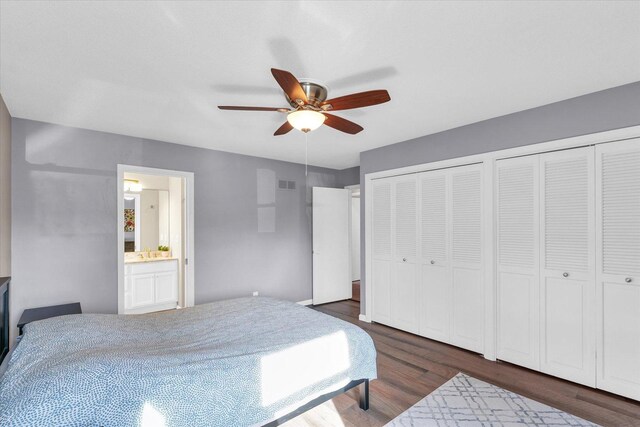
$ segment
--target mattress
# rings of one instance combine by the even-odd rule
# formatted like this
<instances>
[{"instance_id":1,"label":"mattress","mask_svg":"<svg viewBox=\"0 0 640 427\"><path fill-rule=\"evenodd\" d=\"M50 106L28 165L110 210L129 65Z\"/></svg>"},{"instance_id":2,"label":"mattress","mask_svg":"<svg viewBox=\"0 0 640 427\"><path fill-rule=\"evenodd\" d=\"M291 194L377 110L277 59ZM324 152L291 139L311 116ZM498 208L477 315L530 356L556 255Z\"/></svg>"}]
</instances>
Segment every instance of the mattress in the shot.
<instances>
[{"instance_id":1,"label":"mattress","mask_svg":"<svg viewBox=\"0 0 640 427\"><path fill-rule=\"evenodd\" d=\"M376 353L371 337L357 326L293 303L264 297L250 297L212 303L175 311L137 315L80 314L58 317L27 324L21 342L12 353L5 372L0 381L0 426L40 425L99 426L243 426L260 425L283 416L317 397L340 388L352 380L376 378Z\"/></svg>"}]
</instances>

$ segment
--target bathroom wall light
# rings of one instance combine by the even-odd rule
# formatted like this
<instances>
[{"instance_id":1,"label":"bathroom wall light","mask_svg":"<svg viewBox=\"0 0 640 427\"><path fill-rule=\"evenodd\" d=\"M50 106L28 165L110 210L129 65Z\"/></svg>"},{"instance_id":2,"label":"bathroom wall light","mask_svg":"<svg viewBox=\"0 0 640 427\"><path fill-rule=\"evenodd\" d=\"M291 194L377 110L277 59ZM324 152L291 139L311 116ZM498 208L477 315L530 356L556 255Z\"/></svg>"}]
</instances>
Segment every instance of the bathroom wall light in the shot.
<instances>
[{"instance_id":1,"label":"bathroom wall light","mask_svg":"<svg viewBox=\"0 0 640 427\"><path fill-rule=\"evenodd\" d=\"M143 188L142 189L142 184L140 184L138 180L126 179L124 179L124 191L127 192L141 192Z\"/></svg>"}]
</instances>

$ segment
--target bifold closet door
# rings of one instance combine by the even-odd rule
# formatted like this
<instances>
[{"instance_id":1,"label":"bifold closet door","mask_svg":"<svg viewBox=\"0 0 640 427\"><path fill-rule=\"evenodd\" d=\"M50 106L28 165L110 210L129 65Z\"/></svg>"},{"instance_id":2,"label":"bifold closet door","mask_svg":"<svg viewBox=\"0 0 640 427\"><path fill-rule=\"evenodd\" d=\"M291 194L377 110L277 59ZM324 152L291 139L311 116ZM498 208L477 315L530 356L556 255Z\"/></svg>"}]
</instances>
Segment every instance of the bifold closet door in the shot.
<instances>
[{"instance_id":1,"label":"bifold closet door","mask_svg":"<svg viewBox=\"0 0 640 427\"><path fill-rule=\"evenodd\" d=\"M376 180L372 181L372 256L373 320L382 323L478 352L483 352L484 301L482 255L482 164L470 165Z\"/></svg>"},{"instance_id":2,"label":"bifold closet door","mask_svg":"<svg viewBox=\"0 0 640 427\"><path fill-rule=\"evenodd\" d=\"M392 284L390 288L391 308L391 318L392 326L414 333L418 333L417 310L417 246L418 238L417 215L417 174L395 177L392 183L392 237L393 241L392 274Z\"/></svg>"},{"instance_id":3,"label":"bifold closet door","mask_svg":"<svg viewBox=\"0 0 640 427\"><path fill-rule=\"evenodd\" d=\"M381 179L372 181L372 194L366 196L372 198L372 210L371 214L372 228L372 264L371 269L372 277L368 277L367 281L371 284L372 298L372 320L385 324L391 324L391 298L392 264L392 179Z\"/></svg>"},{"instance_id":4,"label":"bifold closet door","mask_svg":"<svg viewBox=\"0 0 640 427\"><path fill-rule=\"evenodd\" d=\"M597 387L635 399L640 401L640 139L597 145L596 152L596 197L598 208L597 213L597 308L598 368Z\"/></svg>"},{"instance_id":5,"label":"bifold closet door","mask_svg":"<svg viewBox=\"0 0 640 427\"><path fill-rule=\"evenodd\" d=\"M540 368L543 372L590 386L595 386L595 238L595 180L594 156L592 147L540 154L540 238L541 256L540 305L541 323Z\"/></svg>"},{"instance_id":6,"label":"bifold closet door","mask_svg":"<svg viewBox=\"0 0 640 427\"><path fill-rule=\"evenodd\" d=\"M474 351L483 352L483 336L484 314L482 252L482 164L450 168L451 189L450 198L451 243L450 247L452 299L451 308L451 326L450 343Z\"/></svg>"},{"instance_id":7,"label":"bifold closet door","mask_svg":"<svg viewBox=\"0 0 640 427\"><path fill-rule=\"evenodd\" d=\"M539 159L536 155L496 161L496 168L497 272L497 355L499 359L537 370L540 370L539 353L540 342L539 337L540 309L539 294Z\"/></svg>"},{"instance_id":8,"label":"bifold closet door","mask_svg":"<svg viewBox=\"0 0 640 427\"><path fill-rule=\"evenodd\" d=\"M451 281L451 270L449 237L450 233L449 205L450 183L450 173L447 169L425 172L418 175L419 192L420 244L420 255L419 259L420 277L418 292L419 309L418 314L420 335L446 342L450 339L451 294L452 290Z\"/></svg>"}]
</instances>

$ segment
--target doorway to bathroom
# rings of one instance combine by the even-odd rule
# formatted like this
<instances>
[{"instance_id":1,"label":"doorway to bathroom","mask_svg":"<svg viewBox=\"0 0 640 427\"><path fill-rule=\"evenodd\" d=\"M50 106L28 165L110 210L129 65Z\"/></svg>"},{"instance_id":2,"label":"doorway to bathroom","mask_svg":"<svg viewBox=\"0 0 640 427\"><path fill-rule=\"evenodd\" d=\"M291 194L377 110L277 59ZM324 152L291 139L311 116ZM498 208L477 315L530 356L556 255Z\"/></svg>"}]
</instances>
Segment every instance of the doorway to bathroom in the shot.
<instances>
[{"instance_id":1,"label":"doorway to bathroom","mask_svg":"<svg viewBox=\"0 0 640 427\"><path fill-rule=\"evenodd\" d=\"M194 175L190 172L178 171L118 164L117 169L118 284L118 314L138 314L194 306L194 224L193 201Z\"/></svg>"}]
</instances>

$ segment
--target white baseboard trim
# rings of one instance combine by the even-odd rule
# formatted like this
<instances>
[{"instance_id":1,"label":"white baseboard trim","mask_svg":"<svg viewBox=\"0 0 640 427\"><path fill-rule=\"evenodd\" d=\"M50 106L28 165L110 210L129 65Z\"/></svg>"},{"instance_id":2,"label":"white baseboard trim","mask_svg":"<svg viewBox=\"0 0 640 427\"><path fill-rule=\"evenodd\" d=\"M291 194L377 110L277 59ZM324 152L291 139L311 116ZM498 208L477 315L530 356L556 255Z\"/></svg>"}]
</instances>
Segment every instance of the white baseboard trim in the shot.
<instances>
[{"instance_id":1,"label":"white baseboard trim","mask_svg":"<svg viewBox=\"0 0 640 427\"><path fill-rule=\"evenodd\" d=\"M307 299L309 300L305 300L297 302L297 304L303 305L305 306L312 305L312 299Z\"/></svg>"},{"instance_id":2,"label":"white baseboard trim","mask_svg":"<svg viewBox=\"0 0 640 427\"><path fill-rule=\"evenodd\" d=\"M365 314L359 314L359 320L362 321L369 323L371 323L371 319L370 321Z\"/></svg>"}]
</instances>

